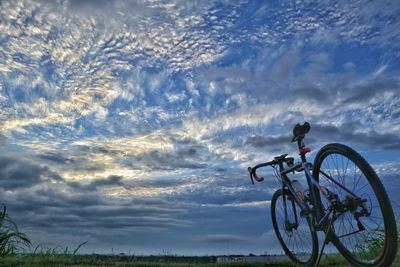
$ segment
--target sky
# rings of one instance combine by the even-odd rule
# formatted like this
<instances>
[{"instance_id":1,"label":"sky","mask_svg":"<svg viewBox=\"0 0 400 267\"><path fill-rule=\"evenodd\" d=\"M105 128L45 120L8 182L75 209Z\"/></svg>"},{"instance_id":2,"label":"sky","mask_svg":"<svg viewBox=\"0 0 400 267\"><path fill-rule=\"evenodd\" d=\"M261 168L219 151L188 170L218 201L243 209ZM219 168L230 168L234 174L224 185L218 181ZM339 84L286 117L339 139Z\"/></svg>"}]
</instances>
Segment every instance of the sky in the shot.
<instances>
[{"instance_id":1,"label":"sky","mask_svg":"<svg viewBox=\"0 0 400 267\"><path fill-rule=\"evenodd\" d=\"M164 1L152 0L130 1L0 1L0 202L5 204L10 216L34 243L51 248L66 247L73 248L87 240L80 253L111 253L200 255L281 253L270 219L270 199L279 185L271 170L265 170L265 181L252 186L246 168L268 160L284 152L296 157L296 146L290 143L293 125L309 121L312 129L304 141L311 147L310 161L322 145L334 142L344 143L358 150L375 168L387 190L397 214L399 215L400 127L400 4L396 1Z\"/></svg>"}]
</instances>

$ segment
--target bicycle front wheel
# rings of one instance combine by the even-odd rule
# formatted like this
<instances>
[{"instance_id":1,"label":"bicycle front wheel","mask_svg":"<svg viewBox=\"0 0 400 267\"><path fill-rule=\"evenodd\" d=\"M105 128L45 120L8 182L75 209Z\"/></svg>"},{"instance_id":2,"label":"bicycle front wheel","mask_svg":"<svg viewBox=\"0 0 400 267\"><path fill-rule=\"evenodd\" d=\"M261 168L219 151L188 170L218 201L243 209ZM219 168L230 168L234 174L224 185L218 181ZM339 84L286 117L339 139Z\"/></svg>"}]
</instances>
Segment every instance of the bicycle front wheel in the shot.
<instances>
[{"instance_id":1,"label":"bicycle front wheel","mask_svg":"<svg viewBox=\"0 0 400 267\"><path fill-rule=\"evenodd\" d=\"M386 192L376 173L363 157L347 146L339 144L329 144L320 149L315 159L313 169L313 175L319 182L320 186L324 187L337 196L342 205L340 214L333 224L332 228L328 232L330 239L335 245L339 251L348 261L357 266L390 266L394 259L397 251L397 232L395 220L391 205ZM317 204L324 214L330 203L316 188Z\"/></svg>"},{"instance_id":2,"label":"bicycle front wheel","mask_svg":"<svg viewBox=\"0 0 400 267\"><path fill-rule=\"evenodd\" d=\"M271 214L273 226L277 237L283 249L288 257L292 260L300 264L311 265L316 261L318 254L318 241L316 232L311 229L310 221L308 217L302 217L300 214L301 208L295 201L289 190L277 190L274 194L271 201ZM286 210L286 217L285 214L285 208Z\"/></svg>"}]
</instances>

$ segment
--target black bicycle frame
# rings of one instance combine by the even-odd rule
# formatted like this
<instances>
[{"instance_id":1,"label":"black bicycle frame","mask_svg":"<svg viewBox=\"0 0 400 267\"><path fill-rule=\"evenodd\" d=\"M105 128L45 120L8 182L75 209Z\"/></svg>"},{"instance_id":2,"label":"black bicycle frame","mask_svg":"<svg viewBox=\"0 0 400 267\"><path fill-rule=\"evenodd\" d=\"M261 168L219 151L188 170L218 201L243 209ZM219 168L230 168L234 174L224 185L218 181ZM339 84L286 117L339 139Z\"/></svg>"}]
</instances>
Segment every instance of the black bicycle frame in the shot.
<instances>
[{"instance_id":1,"label":"black bicycle frame","mask_svg":"<svg viewBox=\"0 0 400 267\"><path fill-rule=\"evenodd\" d=\"M301 162L287 169L283 169L283 164L280 164L280 172L282 183L282 193L284 202L285 218L285 222L287 219L287 207L285 202L284 189L285 187L289 190L295 201L300 207L302 212L306 214L310 214L314 212L315 216L315 222L313 219L313 226L315 226L319 231L327 221L329 217L330 213L323 214L320 208L315 205L317 197L315 187L319 190L320 186L317 180L315 179L310 170L312 165L307 162ZM305 173L310 193L311 203L313 203L313 209L310 208L308 204L304 203L297 195L293 188L290 179L285 175L296 170L303 167Z\"/></svg>"},{"instance_id":2,"label":"black bicycle frame","mask_svg":"<svg viewBox=\"0 0 400 267\"><path fill-rule=\"evenodd\" d=\"M315 221L313 221L313 226L318 230L326 230L325 227L328 221L331 211L324 213L320 206L316 205L317 201L317 193L320 192L324 193L325 188L321 187L319 183L313 175L311 171L313 165L307 161L296 164L285 170L282 163L279 164L281 180L282 180L282 193L284 201L285 216L285 220L287 220L287 209L284 196L285 192L283 189L286 187L290 192L294 198L295 202L300 206L301 210L304 214L309 214L314 212L315 216ZM289 179L286 174L293 172L300 169L302 168L306 177L309 190L310 198L313 205L313 209L310 209L309 205L303 202L297 195L293 188ZM341 184L336 181L326 173L320 170L319 172L323 175L329 180L334 183L345 191L354 198L358 199L359 197ZM296 220L297 223L297 217Z\"/></svg>"},{"instance_id":3,"label":"black bicycle frame","mask_svg":"<svg viewBox=\"0 0 400 267\"><path fill-rule=\"evenodd\" d=\"M258 181L262 181L263 177L256 177L255 172L258 168L273 165L279 165L279 173L282 183L282 193L285 215L285 221L287 221L287 210L285 194L285 187L289 190L295 201L301 208L301 216L307 216L311 214L312 227L319 231L323 231L326 230L326 226L329 222L329 216L333 213L335 214L331 219L331 223L344 213L340 211L338 215L330 209L328 212L324 212L323 207L317 204L317 194L321 193L328 197L329 191L325 188L320 186L319 181L316 179L311 171L313 167L311 163L307 162L305 154L310 150L305 148L305 147L301 137L297 142L301 158L301 162L292 165L285 169L283 163L285 162L284 157L280 159L275 158L275 160L257 165L252 168L249 167L250 177L253 183L253 176ZM297 171L304 171L307 181L311 203L313 207L311 209L308 204L301 200L294 190L291 181L287 176L288 173L296 172ZM319 173L338 186L354 198L356 199L360 199L357 195L348 189L324 172L320 170ZM295 208L294 202L292 202L294 210L296 223L297 223L297 214Z\"/></svg>"}]
</instances>

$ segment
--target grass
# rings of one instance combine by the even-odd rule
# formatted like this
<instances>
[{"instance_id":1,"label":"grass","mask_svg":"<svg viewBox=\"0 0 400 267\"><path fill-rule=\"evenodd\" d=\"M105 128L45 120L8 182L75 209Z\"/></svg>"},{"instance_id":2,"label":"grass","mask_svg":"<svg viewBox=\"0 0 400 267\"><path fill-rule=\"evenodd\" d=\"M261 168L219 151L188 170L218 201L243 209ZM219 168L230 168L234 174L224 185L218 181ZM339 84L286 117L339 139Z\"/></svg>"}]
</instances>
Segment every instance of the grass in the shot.
<instances>
[{"instance_id":1,"label":"grass","mask_svg":"<svg viewBox=\"0 0 400 267\"><path fill-rule=\"evenodd\" d=\"M107 256L107 257L95 255L56 255L52 256L46 255L37 255L17 255L4 257L0 263L0 266L5 266L9 267L18 266L91 266L108 266L129 267L133 266L138 267L159 267L176 266L180 267L211 266L219 267L230 266L265 266L265 264L233 264L205 263L185 262L167 261L163 261L161 256L158 262L151 259L147 261L143 259L139 260L133 257L130 259L122 259L118 256Z\"/></svg>"},{"instance_id":2,"label":"grass","mask_svg":"<svg viewBox=\"0 0 400 267\"><path fill-rule=\"evenodd\" d=\"M239 266L248 267L275 266L275 267L286 266L297 266L289 261L287 262L273 264L259 263L215 263L216 257L195 257L161 256L142 256L144 257L126 256L98 255L94 254L90 255L54 254L41 253L37 254L9 255L2 258L0 262L0 266L14 267L19 266L30 266L34 267L45 266L73 266L77 267L90 266L107 266L130 267L167 267L171 266L184 267L241 267ZM321 266L346 266L346 261L338 255L331 255L327 257L324 257L321 263Z\"/></svg>"},{"instance_id":3,"label":"grass","mask_svg":"<svg viewBox=\"0 0 400 267\"><path fill-rule=\"evenodd\" d=\"M19 232L17 225L10 219L6 212L6 207L3 205L2 211L0 211L0 256L10 255L30 247L31 243L30 239L23 233Z\"/></svg>"},{"instance_id":4,"label":"grass","mask_svg":"<svg viewBox=\"0 0 400 267\"><path fill-rule=\"evenodd\" d=\"M275 264L257 263L216 263L216 256L196 257L174 256L158 255L160 256L108 255L95 254L87 255L76 255L76 253L83 243L71 252L67 249L47 249L39 248L35 253L17 254L7 255L0 258L0 267L5 266L9 267L30 266L34 267L51 266L65 266L82 267L86 266L121 267L168 267L172 266L183 267L249 267L274 266L276 267L291 266L297 266L289 261ZM348 262L339 254L329 254L323 256L320 266L350 266ZM400 254L398 253L394 266L400 267Z\"/></svg>"}]
</instances>

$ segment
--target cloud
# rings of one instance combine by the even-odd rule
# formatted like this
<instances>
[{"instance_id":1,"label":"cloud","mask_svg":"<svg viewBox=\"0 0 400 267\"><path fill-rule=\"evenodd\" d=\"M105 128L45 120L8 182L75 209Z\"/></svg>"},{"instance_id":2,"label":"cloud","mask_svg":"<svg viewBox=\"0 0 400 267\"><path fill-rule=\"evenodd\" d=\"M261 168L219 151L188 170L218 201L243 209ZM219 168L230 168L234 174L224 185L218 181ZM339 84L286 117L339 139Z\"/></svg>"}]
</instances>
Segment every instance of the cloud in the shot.
<instances>
[{"instance_id":1,"label":"cloud","mask_svg":"<svg viewBox=\"0 0 400 267\"><path fill-rule=\"evenodd\" d=\"M377 78L372 80L368 80L360 84L356 84L351 90L342 90L348 94L347 98L343 100L343 104L360 103L364 104L369 101L378 99L382 96L388 95L393 96L399 91L400 87L400 80L396 78L389 78L386 77L382 78Z\"/></svg>"},{"instance_id":2,"label":"cloud","mask_svg":"<svg viewBox=\"0 0 400 267\"><path fill-rule=\"evenodd\" d=\"M31 132L32 128L52 129L55 124L72 125L80 118L84 118L82 126L87 130L107 120L109 113L109 105L120 99L130 99L137 103L144 94L135 89L141 86L139 81L134 80L132 85L132 75L127 75L133 71L144 77L148 76L149 82L156 80L151 77L152 68L146 68L155 64L176 69L186 68L212 60L216 55L214 42L204 31L189 29L192 25L197 23L194 16L187 14L182 5L167 5L147 3L114 3L102 1L93 7L93 3L72 1L61 4L51 4L44 6L40 3L28 3L17 11L21 18L29 18L32 26L36 29L35 34L30 33L20 34L24 29L12 28L13 12L4 12L4 32L10 39L4 39L3 45L7 64L2 66L10 76L17 76L9 79L4 75L3 83L10 89L7 96L9 103L26 115L32 105L47 106L39 115L37 111L29 116L17 117L12 116L12 110L6 110L11 116L4 126L9 131ZM145 23L150 18L161 13L165 14L167 20L161 24L162 28ZM112 30L103 32L101 25L106 16ZM131 12L128 17L124 12L129 9L135 11L136 16ZM3 10L16 8L6 3ZM179 16L171 11L174 7L178 9ZM33 89L28 91L20 90L20 86ZM22 47L20 43L31 43L29 47ZM20 42L12 42L11 38L19 38ZM86 118L95 122L88 124ZM30 105L20 104L22 100ZM209 5L201 5L201 10ZM80 16L89 12L89 16ZM25 63L24 58L31 60ZM16 92L24 92L23 96ZM195 50L192 46L199 46ZM40 55L32 57L35 53ZM61 87L63 92L59 94ZM126 26L121 28L121 24Z\"/></svg>"},{"instance_id":3,"label":"cloud","mask_svg":"<svg viewBox=\"0 0 400 267\"><path fill-rule=\"evenodd\" d=\"M312 100L319 103L330 103L331 99L335 99L336 96L328 92L324 91L324 89L312 86L308 86L310 87L303 87L295 88L293 91L293 97L301 99L307 99L308 101Z\"/></svg>"},{"instance_id":4,"label":"cloud","mask_svg":"<svg viewBox=\"0 0 400 267\"><path fill-rule=\"evenodd\" d=\"M114 175L110 176L106 179L101 179L103 180L97 179L91 182L91 185L96 186L101 186L118 185L122 185L121 181L122 179L122 177L120 176L119 176Z\"/></svg>"},{"instance_id":5,"label":"cloud","mask_svg":"<svg viewBox=\"0 0 400 267\"><path fill-rule=\"evenodd\" d=\"M47 182L55 182L64 180L59 175L51 171L46 167L35 165L27 161L9 157L2 156L0 159L0 177L1 175L0 183L1 187L7 190L15 190L21 188L28 188Z\"/></svg>"},{"instance_id":6,"label":"cloud","mask_svg":"<svg viewBox=\"0 0 400 267\"><path fill-rule=\"evenodd\" d=\"M145 197L138 198L130 197L124 199L107 196L88 186L66 183L68 184L43 184L33 189L19 187L11 192L1 190L3 195L7 200L6 204L13 217L22 229L50 232L58 232L68 230L69 233L88 234L99 238L103 236L103 231L112 231L120 232L124 230L131 234L141 228L150 230L167 229L178 227L190 227L190 220L177 218L180 214L184 213L185 209L180 208L165 200ZM111 186L112 176L107 182L94 181L91 186L97 188Z\"/></svg>"},{"instance_id":7,"label":"cloud","mask_svg":"<svg viewBox=\"0 0 400 267\"><path fill-rule=\"evenodd\" d=\"M196 149L192 147L193 148L179 149L174 151L168 152L164 152L155 150L142 154L136 156L131 160L138 162L135 165L149 168L151 170L171 170L183 168L192 169L206 168L209 165L202 159L203 155L199 153Z\"/></svg>"},{"instance_id":8,"label":"cloud","mask_svg":"<svg viewBox=\"0 0 400 267\"><path fill-rule=\"evenodd\" d=\"M1 134L0 135L0 145L1 145L5 144L8 140L8 139L5 135Z\"/></svg>"},{"instance_id":9,"label":"cloud","mask_svg":"<svg viewBox=\"0 0 400 267\"><path fill-rule=\"evenodd\" d=\"M49 152L42 155L39 155L39 158L59 164L69 164L74 163L75 160L70 158L65 157L63 154L53 152Z\"/></svg>"},{"instance_id":10,"label":"cloud","mask_svg":"<svg viewBox=\"0 0 400 267\"><path fill-rule=\"evenodd\" d=\"M115 186L120 186L124 187L124 183L122 182L123 176L111 175L110 176L104 179L99 178L95 179L91 179L89 183L78 182L74 181L66 183L70 186L70 187L84 191L92 192L104 187Z\"/></svg>"},{"instance_id":11,"label":"cloud","mask_svg":"<svg viewBox=\"0 0 400 267\"><path fill-rule=\"evenodd\" d=\"M213 235L207 235L199 238L199 240L204 241L210 243L225 244L238 243L242 243L249 242L250 240L250 238L242 236L234 235L215 234Z\"/></svg>"},{"instance_id":12,"label":"cloud","mask_svg":"<svg viewBox=\"0 0 400 267\"><path fill-rule=\"evenodd\" d=\"M248 137L245 142L244 144L246 145L250 145L255 148L260 149L267 149L271 151L278 150L282 148L282 146L287 146L290 141L290 136L269 137L266 137L257 135L253 135L249 137Z\"/></svg>"},{"instance_id":13,"label":"cloud","mask_svg":"<svg viewBox=\"0 0 400 267\"><path fill-rule=\"evenodd\" d=\"M400 149L400 135L393 133L381 133L377 131L379 129L372 129L366 132L363 129L362 124L355 122L348 122L338 126L330 125L313 125L312 128L313 136L321 137L326 140L336 141L348 143L355 143L361 145L366 146L372 149L387 150L396 150Z\"/></svg>"}]
</instances>

